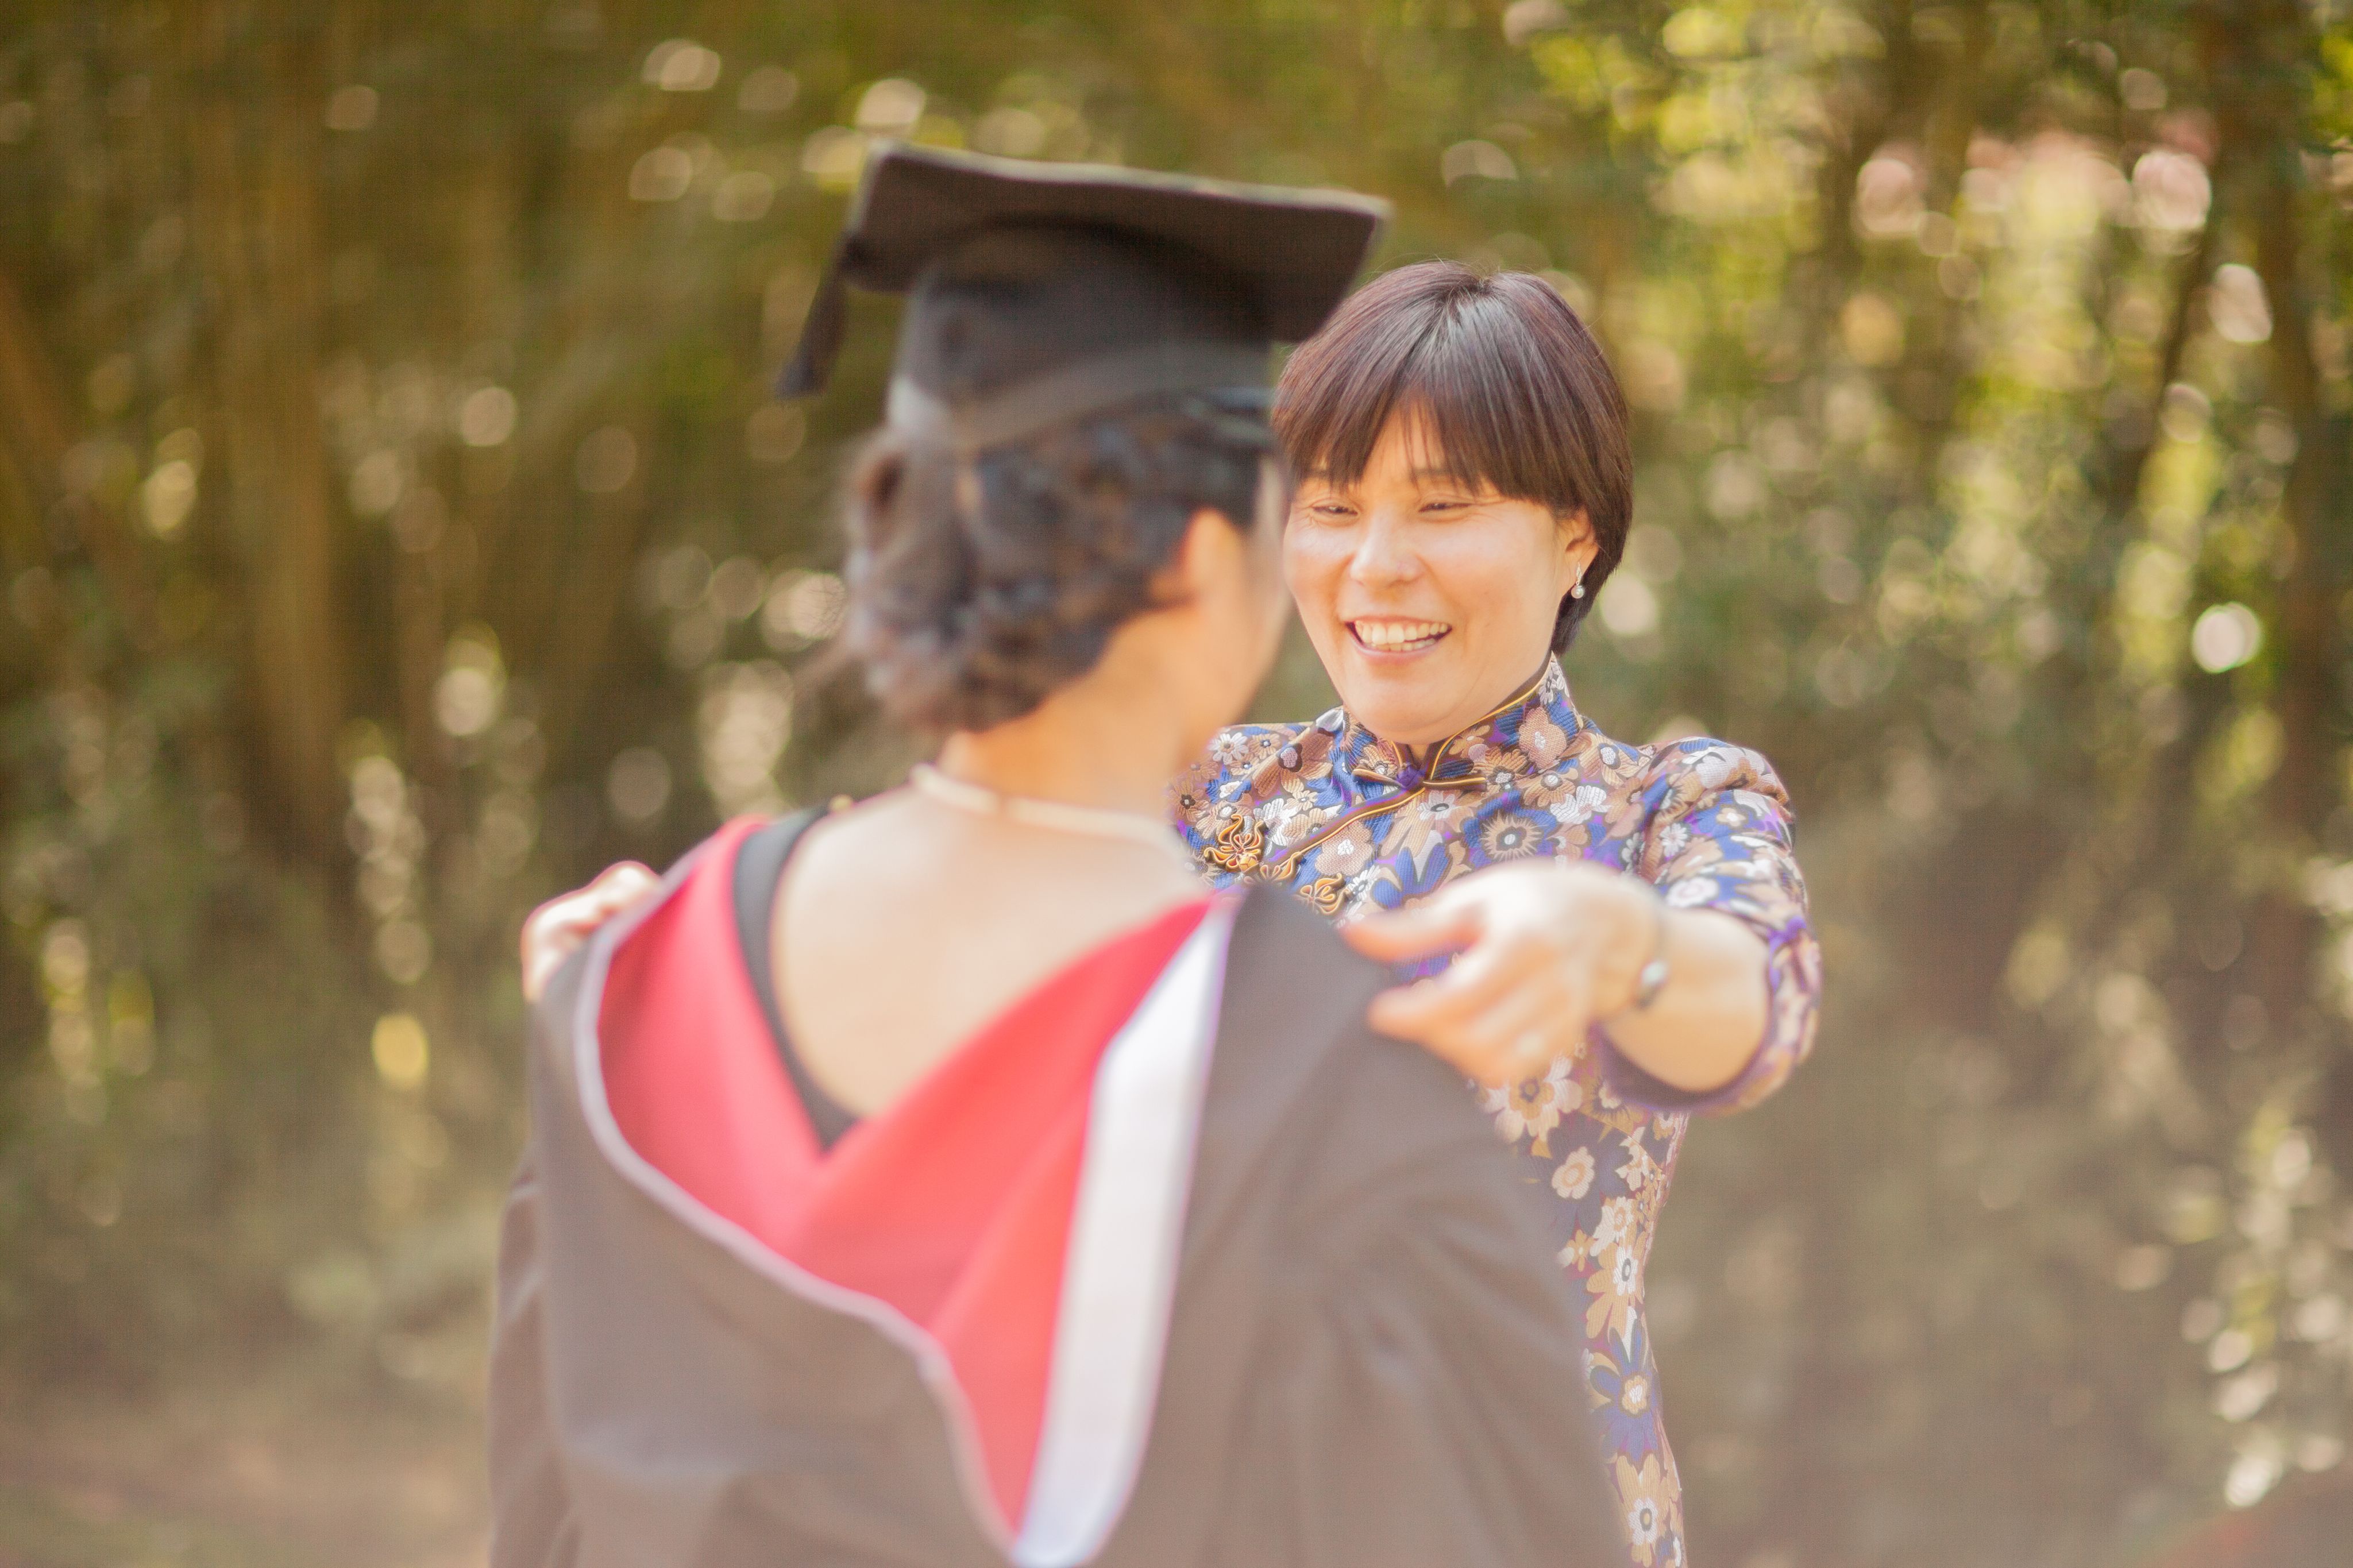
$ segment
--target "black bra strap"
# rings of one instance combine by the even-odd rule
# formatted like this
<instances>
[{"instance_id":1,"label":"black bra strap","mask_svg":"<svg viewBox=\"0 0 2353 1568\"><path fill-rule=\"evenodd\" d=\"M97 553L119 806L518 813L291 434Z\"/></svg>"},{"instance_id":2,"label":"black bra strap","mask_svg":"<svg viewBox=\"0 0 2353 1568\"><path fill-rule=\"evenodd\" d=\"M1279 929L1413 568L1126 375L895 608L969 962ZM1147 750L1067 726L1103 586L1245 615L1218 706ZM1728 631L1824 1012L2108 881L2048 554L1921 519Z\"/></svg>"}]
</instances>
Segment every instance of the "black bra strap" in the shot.
<instances>
[{"instance_id":1,"label":"black bra strap","mask_svg":"<svg viewBox=\"0 0 2353 1568\"><path fill-rule=\"evenodd\" d=\"M777 896L786 864L807 829L826 812L813 808L782 817L753 832L737 848L732 884L736 921L746 966L768 1023L776 1047L822 1148L828 1150L860 1119L825 1090L811 1075L786 1029L774 973L774 921Z\"/></svg>"}]
</instances>

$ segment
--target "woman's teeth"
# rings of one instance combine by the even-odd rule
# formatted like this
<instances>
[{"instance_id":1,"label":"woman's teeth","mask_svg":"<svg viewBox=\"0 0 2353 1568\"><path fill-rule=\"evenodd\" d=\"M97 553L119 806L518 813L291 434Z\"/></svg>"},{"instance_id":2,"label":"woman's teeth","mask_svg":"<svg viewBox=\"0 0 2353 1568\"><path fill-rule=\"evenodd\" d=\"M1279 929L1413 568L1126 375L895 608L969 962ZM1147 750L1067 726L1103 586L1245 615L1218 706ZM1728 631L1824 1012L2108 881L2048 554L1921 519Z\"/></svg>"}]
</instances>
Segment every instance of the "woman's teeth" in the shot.
<instances>
[{"instance_id":1,"label":"woman's teeth","mask_svg":"<svg viewBox=\"0 0 2353 1568\"><path fill-rule=\"evenodd\" d=\"M1358 620L1348 623L1353 633L1363 646L1377 651L1413 651L1433 645L1451 631L1451 626L1444 623L1402 620Z\"/></svg>"}]
</instances>

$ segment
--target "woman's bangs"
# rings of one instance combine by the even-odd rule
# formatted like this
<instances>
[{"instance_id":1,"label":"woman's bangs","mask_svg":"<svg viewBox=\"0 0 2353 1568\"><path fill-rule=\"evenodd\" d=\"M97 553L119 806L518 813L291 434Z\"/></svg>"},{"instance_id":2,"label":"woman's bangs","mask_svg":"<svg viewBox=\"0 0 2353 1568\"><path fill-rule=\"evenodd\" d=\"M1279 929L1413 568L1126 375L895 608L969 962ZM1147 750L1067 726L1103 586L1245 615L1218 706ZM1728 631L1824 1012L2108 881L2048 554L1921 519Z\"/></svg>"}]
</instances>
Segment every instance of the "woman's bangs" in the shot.
<instances>
[{"instance_id":1,"label":"woman's bangs","mask_svg":"<svg viewBox=\"0 0 2353 1568\"><path fill-rule=\"evenodd\" d=\"M1550 424L1537 402L1530 366L1510 363L1514 357L1475 314L1433 313L1436 318L1398 331L1394 321L1325 344L1295 379L1288 375L1275 422L1299 472L1345 486L1361 479L1384 434L1396 423L1411 447L1407 457L1412 468L1439 472L1504 496L1556 506L1557 478L1542 460L1543 433Z\"/></svg>"},{"instance_id":2,"label":"woman's bangs","mask_svg":"<svg viewBox=\"0 0 2353 1568\"><path fill-rule=\"evenodd\" d=\"M1280 384L1272 422L1296 474L1348 485L1362 477L1383 432L1410 366L1411 337L1396 331L1365 331L1360 323L1347 323L1328 341L1311 342L1296 353Z\"/></svg>"},{"instance_id":3,"label":"woman's bangs","mask_svg":"<svg viewBox=\"0 0 2353 1568\"><path fill-rule=\"evenodd\" d=\"M1508 377L1491 378L1472 368L1448 362L1463 356L1445 352L1456 344L1438 345L1398 390L1394 414L1408 444L1411 468L1449 477L1464 485L1510 499L1555 505L1543 474L1531 471L1526 435L1538 428L1534 412L1514 409L1511 394L1524 385Z\"/></svg>"}]
</instances>

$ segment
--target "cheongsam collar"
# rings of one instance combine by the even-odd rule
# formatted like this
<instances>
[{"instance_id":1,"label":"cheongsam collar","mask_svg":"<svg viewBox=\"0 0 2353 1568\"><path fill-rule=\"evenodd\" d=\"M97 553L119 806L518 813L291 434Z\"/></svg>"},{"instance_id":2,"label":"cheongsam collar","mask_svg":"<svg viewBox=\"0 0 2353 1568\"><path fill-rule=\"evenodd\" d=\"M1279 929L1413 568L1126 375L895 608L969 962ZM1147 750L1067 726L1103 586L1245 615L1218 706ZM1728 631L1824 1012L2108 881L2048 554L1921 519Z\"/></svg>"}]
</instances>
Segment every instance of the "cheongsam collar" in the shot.
<instances>
[{"instance_id":1,"label":"cheongsam collar","mask_svg":"<svg viewBox=\"0 0 2353 1568\"><path fill-rule=\"evenodd\" d=\"M1334 709L1316 722L1318 727L1335 732L1334 764L1362 786L1407 790L1511 786L1519 773L1556 761L1584 726L1556 658L1548 656L1542 668L1506 700L1444 740L1426 747L1408 747L1383 739L1342 709ZM1527 756L1517 742L1529 731L1546 757Z\"/></svg>"},{"instance_id":2,"label":"cheongsam collar","mask_svg":"<svg viewBox=\"0 0 2353 1568\"><path fill-rule=\"evenodd\" d=\"M1418 797L1454 791L1492 793L1518 786L1525 779L1556 784L1575 754L1597 740L1575 708L1556 659L1548 658L1543 668L1503 703L1433 746L1411 748L1383 740L1340 707L1328 711L1250 770L1243 797L1219 805L1214 821L1203 827L1202 863L1213 872L1284 881L1297 874L1310 852L1353 824L1385 816ZM1328 915L1341 907L1341 879L1326 875L1307 890L1309 898Z\"/></svg>"}]
</instances>

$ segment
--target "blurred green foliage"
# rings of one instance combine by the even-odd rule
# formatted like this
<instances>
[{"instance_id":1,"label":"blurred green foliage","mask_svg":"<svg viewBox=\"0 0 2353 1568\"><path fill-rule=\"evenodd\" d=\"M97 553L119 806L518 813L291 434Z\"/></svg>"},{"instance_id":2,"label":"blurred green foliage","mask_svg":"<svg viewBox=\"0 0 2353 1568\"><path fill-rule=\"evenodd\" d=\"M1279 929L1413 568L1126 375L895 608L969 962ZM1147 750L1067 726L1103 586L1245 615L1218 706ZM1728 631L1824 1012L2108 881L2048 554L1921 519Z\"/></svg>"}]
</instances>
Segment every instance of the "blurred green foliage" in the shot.
<instances>
[{"instance_id":1,"label":"blurred green foliage","mask_svg":"<svg viewBox=\"0 0 2353 1568\"><path fill-rule=\"evenodd\" d=\"M1639 530L1569 668L1582 702L1621 735L1698 726L1767 750L1796 793L1832 983L1820 1058L1776 1106L1698 1132L1650 1289L1700 1557L1722 1565L2089 1563L2131 1560L2201 1514L2316 1487L2344 1461L2353 1297L2353 805L2346 672L2353 601L2353 9L2341 0L1515 0L685 4L18 3L0 24L0 1388L153 1390L207 1368L266 1365L464 1421L473 1404L498 1191L519 1130L512 935L528 905L623 854L662 861L727 814L886 784L912 753L846 687L807 674L838 604L828 498L843 453L877 408L888 310L864 302L837 390L807 410L765 397L872 136L1375 190L1399 205L1385 263L1436 254L1545 272L1600 331L1639 411ZM1323 695L1302 649L1264 700L1293 716Z\"/></svg>"}]
</instances>

